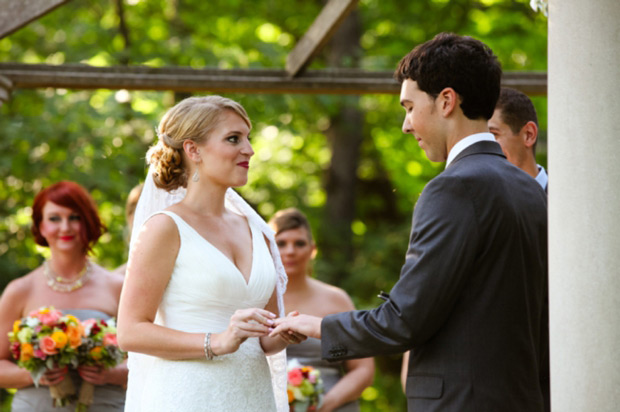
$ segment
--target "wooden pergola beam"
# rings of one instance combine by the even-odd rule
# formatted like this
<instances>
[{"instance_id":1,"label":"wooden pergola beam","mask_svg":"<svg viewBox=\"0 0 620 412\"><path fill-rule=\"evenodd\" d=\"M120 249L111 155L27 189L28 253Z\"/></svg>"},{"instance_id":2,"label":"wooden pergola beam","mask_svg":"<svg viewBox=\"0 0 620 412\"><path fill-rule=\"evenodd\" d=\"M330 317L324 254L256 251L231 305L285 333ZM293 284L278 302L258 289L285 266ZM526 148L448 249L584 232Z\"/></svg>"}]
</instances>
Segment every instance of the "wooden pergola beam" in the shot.
<instances>
[{"instance_id":1,"label":"wooden pergola beam","mask_svg":"<svg viewBox=\"0 0 620 412\"><path fill-rule=\"evenodd\" d=\"M285 69L289 76L294 77L303 69L328 41L341 23L353 9L357 4L358 0L329 0L307 31L287 57Z\"/></svg>"},{"instance_id":2,"label":"wooden pergola beam","mask_svg":"<svg viewBox=\"0 0 620 412\"><path fill-rule=\"evenodd\" d=\"M0 76L4 76L13 83L13 88L39 88L98 89L158 90L193 92L202 91L282 94L287 93L322 94L399 94L400 86L392 77L393 71L377 71L373 72L354 69L328 69L308 71L295 78L290 78L285 70L268 70L246 69L241 70L195 69L180 67L155 68L139 66L96 67L77 64L47 65L12 63L0 63ZM547 79L545 72L506 72L501 85L518 89L529 95L546 95Z\"/></svg>"},{"instance_id":3,"label":"wooden pergola beam","mask_svg":"<svg viewBox=\"0 0 620 412\"><path fill-rule=\"evenodd\" d=\"M0 9L0 39L16 31L22 27L50 12L60 6L68 2L70 0L3 0Z\"/></svg>"}]
</instances>

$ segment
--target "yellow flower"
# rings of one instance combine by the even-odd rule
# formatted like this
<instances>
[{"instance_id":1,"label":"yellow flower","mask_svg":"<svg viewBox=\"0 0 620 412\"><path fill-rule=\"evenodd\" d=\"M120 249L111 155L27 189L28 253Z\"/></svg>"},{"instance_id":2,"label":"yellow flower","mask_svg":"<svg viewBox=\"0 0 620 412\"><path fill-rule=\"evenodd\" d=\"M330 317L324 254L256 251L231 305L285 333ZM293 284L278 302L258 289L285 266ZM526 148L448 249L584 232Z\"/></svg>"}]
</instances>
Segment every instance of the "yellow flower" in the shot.
<instances>
[{"instance_id":1,"label":"yellow flower","mask_svg":"<svg viewBox=\"0 0 620 412\"><path fill-rule=\"evenodd\" d=\"M55 343L57 348L61 349L65 347L68 341L68 337L67 336L64 332L60 330L56 330L51 334L51 338L53 339Z\"/></svg>"},{"instance_id":2,"label":"yellow flower","mask_svg":"<svg viewBox=\"0 0 620 412\"><path fill-rule=\"evenodd\" d=\"M102 347L101 346L97 346L90 350L90 355L94 360L98 360L102 358L103 354L101 353L102 349Z\"/></svg>"},{"instance_id":3,"label":"yellow flower","mask_svg":"<svg viewBox=\"0 0 620 412\"><path fill-rule=\"evenodd\" d=\"M20 361L24 362L29 360L32 359L32 358L34 354L34 350L32 344L28 343L24 343L21 345L20 360Z\"/></svg>"},{"instance_id":4,"label":"yellow flower","mask_svg":"<svg viewBox=\"0 0 620 412\"><path fill-rule=\"evenodd\" d=\"M68 314L67 313L66 318L68 322L66 322L72 324L76 325L79 325L80 323L78 319L75 316Z\"/></svg>"},{"instance_id":5,"label":"yellow flower","mask_svg":"<svg viewBox=\"0 0 620 412\"><path fill-rule=\"evenodd\" d=\"M13 325L13 332L15 336L16 336L19 330L19 327L21 323L21 320L16 320Z\"/></svg>"}]
</instances>

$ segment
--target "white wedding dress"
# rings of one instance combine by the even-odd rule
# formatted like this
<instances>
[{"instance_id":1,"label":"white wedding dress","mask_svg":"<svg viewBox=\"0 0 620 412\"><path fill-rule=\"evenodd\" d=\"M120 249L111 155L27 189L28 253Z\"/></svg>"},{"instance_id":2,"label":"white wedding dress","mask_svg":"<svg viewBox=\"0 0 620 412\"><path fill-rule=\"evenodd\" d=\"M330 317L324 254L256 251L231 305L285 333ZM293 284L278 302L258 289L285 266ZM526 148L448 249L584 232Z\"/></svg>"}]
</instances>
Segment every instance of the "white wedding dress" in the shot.
<instances>
[{"instance_id":1,"label":"white wedding dress","mask_svg":"<svg viewBox=\"0 0 620 412\"><path fill-rule=\"evenodd\" d=\"M169 360L140 354L130 353L130 370L126 411L164 412L177 411L245 412L250 411L262 412L275 411L276 407L268 362L257 338L250 338L245 341L235 353L217 357L212 362L205 359L187 360ZM250 222L252 238L252 268L248 283L232 261L200 235L177 214L161 211L175 221L180 235L180 247L171 278L167 286L157 313L155 323L170 328L192 333L221 332L227 328L231 316L238 309L257 307L264 308L274 291L277 276L272 257L260 229Z\"/></svg>"}]
</instances>

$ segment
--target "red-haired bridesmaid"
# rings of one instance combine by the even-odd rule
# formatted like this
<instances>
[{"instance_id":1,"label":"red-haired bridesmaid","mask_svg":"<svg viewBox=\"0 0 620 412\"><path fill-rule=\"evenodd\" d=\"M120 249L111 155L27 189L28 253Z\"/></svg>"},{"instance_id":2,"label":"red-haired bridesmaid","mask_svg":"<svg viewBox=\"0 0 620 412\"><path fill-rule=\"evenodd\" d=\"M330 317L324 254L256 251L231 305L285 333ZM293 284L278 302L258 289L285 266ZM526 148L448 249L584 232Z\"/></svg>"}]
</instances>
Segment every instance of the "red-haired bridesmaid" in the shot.
<instances>
[{"instance_id":1,"label":"red-haired bridesmaid","mask_svg":"<svg viewBox=\"0 0 620 412\"><path fill-rule=\"evenodd\" d=\"M35 198L32 210L32 230L36 243L49 248L52 255L42 265L26 275L10 282L0 297L0 388L18 388L12 404L12 411L47 411L52 403L47 387L35 388L30 373L12 362L7 334L11 330L14 321L43 306L53 306L65 313L70 313L83 320L89 318L114 318L117 313L123 277L108 271L90 260L89 254L105 229L99 217L95 203L85 189L78 184L70 181L61 181L42 190ZM108 370L82 365L76 373L65 368L50 370L40 380L41 385L55 385L66 379L74 379L77 389L81 379L95 385L94 402L90 408L91 412L122 411L124 406L125 388L127 377L127 367L123 364ZM55 410L75 410L74 406Z\"/></svg>"}]
</instances>

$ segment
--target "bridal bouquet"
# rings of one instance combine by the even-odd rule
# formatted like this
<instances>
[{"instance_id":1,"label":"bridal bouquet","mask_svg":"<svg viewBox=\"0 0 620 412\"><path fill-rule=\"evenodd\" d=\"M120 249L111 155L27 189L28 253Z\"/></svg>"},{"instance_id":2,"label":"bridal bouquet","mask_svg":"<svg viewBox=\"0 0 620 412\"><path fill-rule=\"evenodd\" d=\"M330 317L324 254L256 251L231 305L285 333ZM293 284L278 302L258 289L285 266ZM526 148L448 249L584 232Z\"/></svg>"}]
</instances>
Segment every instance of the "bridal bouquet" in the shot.
<instances>
[{"instance_id":1,"label":"bridal bouquet","mask_svg":"<svg viewBox=\"0 0 620 412\"><path fill-rule=\"evenodd\" d=\"M83 330L83 337L81 346L78 349L78 361L80 365L97 366L104 368L111 368L124 361L126 355L119 347L117 342L115 320L111 319L107 321L102 319L89 319L82 322ZM93 401L94 387L91 383L84 381L81 386L76 411L87 411Z\"/></svg>"},{"instance_id":2,"label":"bridal bouquet","mask_svg":"<svg viewBox=\"0 0 620 412\"><path fill-rule=\"evenodd\" d=\"M288 362L288 379L287 390L290 412L312 412L317 410L320 406L322 400L323 386L319 371L310 366L303 366L295 359Z\"/></svg>"},{"instance_id":3,"label":"bridal bouquet","mask_svg":"<svg viewBox=\"0 0 620 412\"><path fill-rule=\"evenodd\" d=\"M51 307L43 307L32 312L27 316L14 322L12 331L8 333L11 353L16 360L18 365L31 373L34 383L38 387L40 379L46 370L70 365L74 367L78 365L77 349L80 345L82 340L82 332L79 320L71 315L65 315ZM50 393L52 397L54 406L64 406L75 396L75 389L71 379L65 379L58 384L50 387Z\"/></svg>"}]
</instances>

